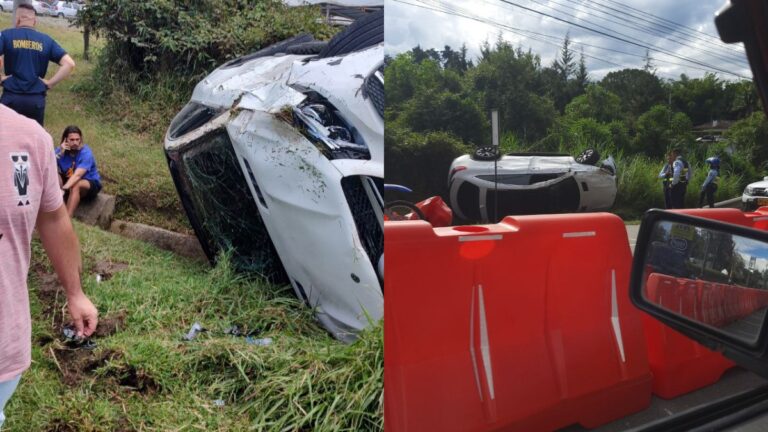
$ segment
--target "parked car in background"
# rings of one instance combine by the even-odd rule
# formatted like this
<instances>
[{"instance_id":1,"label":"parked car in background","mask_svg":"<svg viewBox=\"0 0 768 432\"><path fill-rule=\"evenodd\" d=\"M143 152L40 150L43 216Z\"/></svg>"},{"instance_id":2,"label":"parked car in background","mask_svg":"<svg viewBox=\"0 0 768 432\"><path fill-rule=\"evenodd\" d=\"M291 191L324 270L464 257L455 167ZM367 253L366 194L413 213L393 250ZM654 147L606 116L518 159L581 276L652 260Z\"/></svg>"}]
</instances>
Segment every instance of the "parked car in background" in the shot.
<instances>
[{"instance_id":1,"label":"parked car in background","mask_svg":"<svg viewBox=\"0 0 768 432\"><path fill-rule=\"evenodd\" d=\"M1 1L0 2L0 12L11 12L13 9L13 1L11 0L3 0Z\"/></svg>"},{"instance_id":2,"label":"parked car in background","mask_svg":"<svg viewBox=\"0 0 768 432\"><path fill-rule=\"evenodd\" d=\"M32 5L37 15L46 15L50 16L53 8L50 4L43 1L41 1L33 0Z\"/></svg>"},{"instance_id":3,"label":"parked car in background","mask_svg":"<svg viewBox=\"0 0 768 432\"><path fill-rule=\"evenodd\" d=\"M61 18L74 19L76 16L80 6L78 3L66 1L56 1L51 7L49 13L53 16Z\"/></svg>"},{"instance_id":4,"label":"parked car in background","mask_svg":"<svg viewBox=\"0 0 768 432\"><path fill-rule=\"evenodd\" d=\"M456 216L463 221L473 223L493 223L508 215L584 212L609 210L613 205L617 191L616 166L612 156L599 163L599 154L593 149L586 150L575 159L567 154L541 153L516 153L498 156L491 147L477 149L473 155L464 155L454 160L450 168L448 184L450 205Z\"/></svg>"},{"instance_id":5,"label":"parked car in background","mask_svg":"<svg viewBox=\"0 0 768 432\"><path fill-rule=\"evenodd\" d=\"M768 206L768 177L764 177L763 180L749 184L743 192L742 199L742 209L745 211L752 211L762 206Z\"/></svg>"}]
</instances>

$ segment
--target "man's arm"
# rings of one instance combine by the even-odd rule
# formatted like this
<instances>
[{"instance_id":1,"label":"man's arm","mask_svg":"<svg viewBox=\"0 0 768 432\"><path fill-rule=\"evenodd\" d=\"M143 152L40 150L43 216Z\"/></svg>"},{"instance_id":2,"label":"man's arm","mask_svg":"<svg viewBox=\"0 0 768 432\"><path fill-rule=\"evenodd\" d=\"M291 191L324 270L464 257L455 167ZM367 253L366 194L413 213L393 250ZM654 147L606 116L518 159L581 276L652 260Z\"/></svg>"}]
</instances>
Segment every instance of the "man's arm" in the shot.
<instances>
[{"instance_id":1,"label":"man's arm","mask_svg":"<svg viewBox=\"0 0 768 432\"><path fill-rule=\"evenodd\" d=\"M77 168L72 175L62 187L63 190L68 190L76 184L86 174L87 170L83 168Z\"/></svg>"},{"instance_id":2,"label":"man's arm","mask_svg":"<svg viewBox=\"0 0 768 432\"><path fill-rule=\"evenodd\" d=\"M37 228L44 248L66 292L69 311L79 336L89 337L95 331L98 321L98 313L95 307L82 290L80 277L81 261L78 240L74 231L65 206L61 205L57 210L49 212L40 212L37 219Z\"/></svg>"},{"instance_id":3,"label":"man's arm","mask_svg":"<svg viewBox=\"0 0 768 432\"><path fill-rule=\"evenodd\" d=\"M704 182L702 186L702 190L705 190L708 185L713 181L717 174L714 170L710 170L707 177Z\"/></svg>"},{"instance_id":4,"label":"man's arm","mask_svg":"<svg viewBox=\"0 0 768 432\"><path fill-rule=\"evenodd\" d=\"M68 54L64 55L59 63L60 67L54 75L50 80L42 79L42 80L49 89L51 89L60 82L71 74L75 67L75 62Z\"/></svg>"}]
</instances>

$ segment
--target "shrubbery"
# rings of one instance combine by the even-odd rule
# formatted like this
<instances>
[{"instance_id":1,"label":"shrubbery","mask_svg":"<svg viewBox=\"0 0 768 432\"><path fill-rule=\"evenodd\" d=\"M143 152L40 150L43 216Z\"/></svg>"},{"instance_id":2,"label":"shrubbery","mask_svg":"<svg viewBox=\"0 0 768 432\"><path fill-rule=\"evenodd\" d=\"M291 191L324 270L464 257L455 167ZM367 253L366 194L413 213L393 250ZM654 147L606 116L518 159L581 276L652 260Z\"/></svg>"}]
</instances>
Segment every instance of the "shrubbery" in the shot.
<instances>
[{"instance_id":1,"label":"shrubbery","mask_svg":"<svg viewBox=\"0 0 768 432\"><path fill-rule=\"evenodd\" d=\"M184 1L164 0L143 1L123 0L101 0L93 2L78 19L78 23L97 35L106 39L106 44L99 54L96 68L90 82L79 88L104 103L104 109L113 110L116 117L130 120L139 117L143 120L134 125L141 129L167 126L171 115L187 100L194 84L213 69L224 62L301 33L310 33L319 39L329 39L336 30L324 23L317 8L307 7L289 8L279 0L248 1L244 0L188 0ZM140 115L132 116L124 111L130 107L139 111Z\"/></svg>"}]
</instances>

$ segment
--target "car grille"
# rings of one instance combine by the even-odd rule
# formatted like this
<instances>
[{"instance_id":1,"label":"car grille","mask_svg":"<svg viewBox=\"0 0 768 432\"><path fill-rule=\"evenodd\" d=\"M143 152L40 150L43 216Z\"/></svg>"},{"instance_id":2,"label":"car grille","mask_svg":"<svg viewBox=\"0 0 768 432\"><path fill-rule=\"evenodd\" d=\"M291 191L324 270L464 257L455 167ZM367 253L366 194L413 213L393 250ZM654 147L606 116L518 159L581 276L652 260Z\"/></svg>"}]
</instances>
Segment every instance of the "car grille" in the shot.
<instances>
[{"instance_id":1,"label":"car grille","mask_svg":"<svg viewBox=\"0 0 768 432\"><path fill-rule=\"evenodd\" d=\"M384 113L385 100L384 85L383 80L381 79L383 71L383 64L378 70L378 71L367 78L365 84L365 95L370 98L379 115L383 117Z\"/></svg>"},{"instance_id":2,"label":"car grille","mask_svg":"<svg viewBox=\"0 0 768 432\"><path fill-rule=\"evenodd\" d=\"M371 201L363 185L364 178L356 176L342 178L341 184L356 226L359 237L372 265L375 266L379 258L384 252L383 232L381 222L378 215L373 206L378 204Z\"/></svg>"},{"instance_id":3,"label":"car grille","mask_svg":"<svg viewBox=\"0 0 768 432\"><path fill-rule=\"evenodd\" d=\"M768 196L768 189L766 188L752 188L751 191L751 195L754 196Z\"/></svg>"},{"instance_id":4,"label":"car grille","mask_svg":"<svg viewBox=\"0 0 768 432\"><path fill-rule=\"evenodd\" d=\"M257 273L274 283L287 282L287 276L255 203L226 131L218 129L185 146L180 154L168 154L172 174L187 215L209 259L214 262L220 252L232 251L232 263L238 270Z\"/></svg>"}]
</instances>

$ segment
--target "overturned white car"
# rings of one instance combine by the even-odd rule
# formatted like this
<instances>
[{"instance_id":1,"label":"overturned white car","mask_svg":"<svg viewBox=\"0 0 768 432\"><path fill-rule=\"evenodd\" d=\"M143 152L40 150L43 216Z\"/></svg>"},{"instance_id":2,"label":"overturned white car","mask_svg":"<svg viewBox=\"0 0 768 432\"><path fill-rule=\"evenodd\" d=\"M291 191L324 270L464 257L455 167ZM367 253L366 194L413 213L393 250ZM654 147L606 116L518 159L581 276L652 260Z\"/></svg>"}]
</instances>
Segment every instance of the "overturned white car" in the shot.
<instances>
[{"instance_id":1,"label":"overturned white car","mask_svg":"<svg viewBox=\"0 0 768 432\"><path fill-rule=\"evenodd\" d=\"M257 272L276 283L289 282L299 297L315 309L319 320L337 339L353 340L356 332L383 317L383 292L376 268L383 255L382 199L380 190L383 186L383 13L376 12L362 18L327 43L315 41L310 35L298 36L222 65L196 86L190 102L173 120L164 143L170 170L186 213L208 257L213 261L221 250L231 250L233 263L240 269Z\"/></svg>"},{"instance_id":2,"label":"overturned white car","mask_svg":"<svg viewBox=\"0 0 768 432\"><path fill-rule=\"evenodd\" d=\"M539 153L515 153L496 157L493 148L480 148L472 155L463 155L453 161L449 172L448 185L450 205L457 218L465 222L476 223L496 222L508 215L565 213L609 210L613 206L617 190L616 167L613 158L609 157L595 166L600 157L594 149L588 149L575 159L567 154Z\"/></svg>"}]
</instances>

